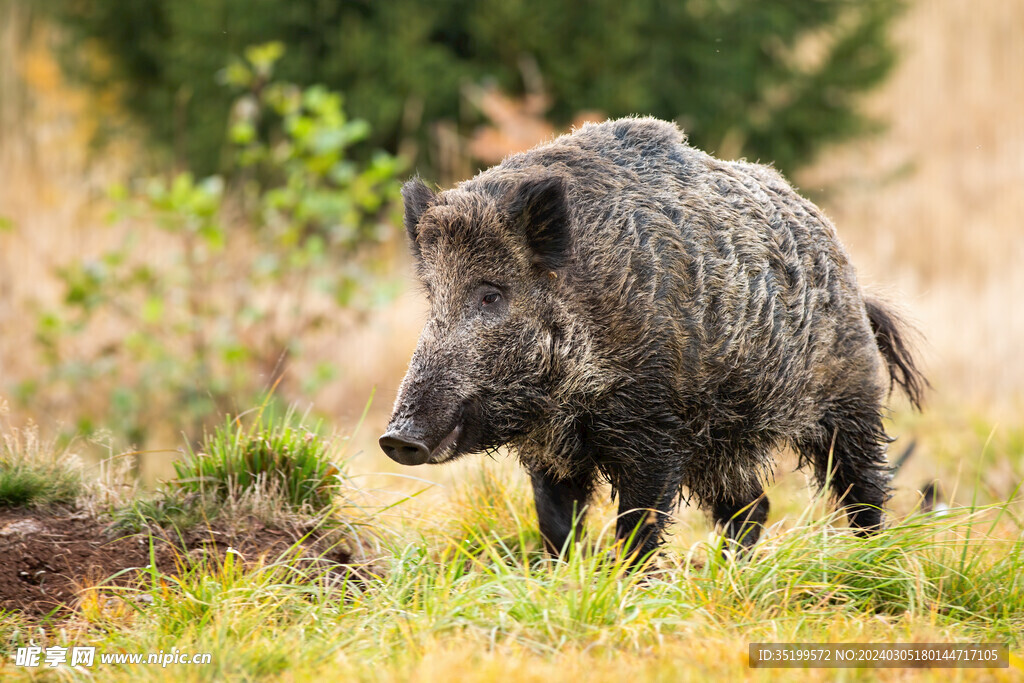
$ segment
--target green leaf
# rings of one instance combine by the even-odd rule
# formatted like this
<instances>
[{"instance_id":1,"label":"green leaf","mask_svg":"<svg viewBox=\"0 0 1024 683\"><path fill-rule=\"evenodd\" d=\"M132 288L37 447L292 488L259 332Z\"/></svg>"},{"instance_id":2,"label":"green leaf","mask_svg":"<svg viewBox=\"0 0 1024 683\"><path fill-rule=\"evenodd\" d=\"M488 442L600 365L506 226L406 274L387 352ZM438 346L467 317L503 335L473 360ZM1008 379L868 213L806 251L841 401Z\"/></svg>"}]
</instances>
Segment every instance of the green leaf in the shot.
<instances>
[{"instance_id":1,"label":"green leaf","mask_svg":"<svg viewBox=\"0 0 1024 683\"><path fill-rule=\"evenodd\" d=\"M245 52L245 57L252 65L257 73L263 76L269 75L275 63L283 56L285 49L284 43L279 41L273 41L266 43L250 47Z\"/></svg>"},{"instance_id":2,"label":"green leaf","mask_svg":"<svg viewBox=\"0 0 1024 683\"><path fill-rule=\"evenodd\" d=\"M247 348L240 344L232 344L224 347L221 352L224 361L230 364L238 365L249 359L250 354Z\"/></svg>"},{"instance_id":3,"label":"green leaf","mask_svg":"<svg viewBox=\"0 0 1024 683\"><path fill-rule=\"evenodd\" d=\"M350 145L368 138L370 133L370 126L365 120L358 119L350 122L342 128L344 134L346 145Z\"/></svg>"},{"instance_id":4,"label":"green leaf","mask_svg":"<svg viewBox=\"0 0 1024 683\"><path fill-rule=\"evenodd\" d=\"M169 194L170 208L179 208L186 205L192 193L194 186L194 178L191 172L186 171L176 175L172 182Z\"/></svg>"},{"instance_id":5,"label":"green leaf","mask_svg":"<svg viewBox=\"0 0 1024 683\"><path fill-rule=\"evenodd\" d=\"M238 145L247 145L253 142L256 137L256 129L249 121L239 121L230 127L229 135L232 142Z\"/></svg>"},{"instance_id":6,"label":"green leaf","mask_svg":"<svg viewBox=\"0 0 1024 683\"><path fill-rule=\"evenodd\" d=\"M162 298L155 296L151 296L147 298L142 307L141 315L144 322L148 324L157 324L162 320L164 312L164 303Z\"/></svg>"},{"instance_id":7,"label":"green leaf","mask_svg":"<svg viewBox=\"0 0 1024 683\"><path fill-rule=\"evenodd\" d=\"M218 79L221 83L238 88L247 88L251 87L254 77L252 72L245 64L238 60L234 60L226 67L218 73Z\"/></svg>"},{"instance_id":8,"label":"green leaf","mask_svg":"<svg viewBox=\"0 0 1024 683\"><path fill-rule=\"evenodd\" d=\"M225 234L223 229L218 224L210 223L206 223L200 227L199 234L204 240L208 247L214 250L221 250L225 245Z\"/></svg>"}]
</instances>

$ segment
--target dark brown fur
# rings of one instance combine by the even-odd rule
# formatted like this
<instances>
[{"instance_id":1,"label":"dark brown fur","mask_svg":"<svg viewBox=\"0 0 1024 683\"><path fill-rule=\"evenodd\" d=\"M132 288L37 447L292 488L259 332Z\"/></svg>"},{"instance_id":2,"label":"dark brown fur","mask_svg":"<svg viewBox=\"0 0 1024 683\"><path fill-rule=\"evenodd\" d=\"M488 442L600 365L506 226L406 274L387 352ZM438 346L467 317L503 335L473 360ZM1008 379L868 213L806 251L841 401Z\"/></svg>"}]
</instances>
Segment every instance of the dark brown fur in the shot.
<instances>
[{"instance_id":1,"label":"dark brown fur","mask_svg":"<svg viewBox=\"0 0 1024 683\"><path fill-rule=\"evenodd\" d=\"M421 279L429 294L431 314L400 390L383 447L394 459L411 464L446 461L463 454L510 445L531 473L542 531L552 551L561 549L600 477L609 480L619 498L618 536L624 540L639 527L634 547L645 553L657 546L667 512L686 491L746 547L755 541L769 509L761 485L780 446L791 445L845 506L852 524L861 530L877 528L888 492L883 405L890 376L918 405L925 384L906 346L898 320L877 302L865 302L849 259L828 219L770 167L721 161L689 146L675 125L651 119L624 119L589 126L508 160L437 196L415 179L405 186L406 222Z\"/></svg>"}]
</instances>

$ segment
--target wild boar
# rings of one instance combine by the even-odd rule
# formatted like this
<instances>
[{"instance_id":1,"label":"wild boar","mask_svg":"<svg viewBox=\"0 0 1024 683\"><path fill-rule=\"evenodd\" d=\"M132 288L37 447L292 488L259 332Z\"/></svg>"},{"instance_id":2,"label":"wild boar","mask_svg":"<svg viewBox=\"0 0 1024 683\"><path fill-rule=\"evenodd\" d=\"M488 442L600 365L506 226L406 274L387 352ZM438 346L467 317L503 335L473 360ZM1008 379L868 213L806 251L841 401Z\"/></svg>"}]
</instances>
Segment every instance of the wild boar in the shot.
<instances>
[{"instance_id":1,"label":"wild boar","mask_svg":"<svg viewBox=\"0 0 1024 683\"><path fill-rule=\"evenodd\" d=\"M638 556L657 548L668 514L682 497L698 503L742 550L756 542L769 510L761 482L772 473L774 453L788 444L841 503L852 526L862 533L879 528L889 487L882 403L895 382L918 407L926 383L907 347L903 325L882 304L865 298L831 221L769 166L720 160L691 147L676 125L649 118L629 118L591 125L508 159L437 195L417 178L404 185L405 226L431 309L379 446L394 460L405 465L448 462L463 455L509 446L531 475L541 533L550 552L559 553L580 526L587 501L600 481L607 480L618 500L617 538Z\"/></svg>"}]
</instances>

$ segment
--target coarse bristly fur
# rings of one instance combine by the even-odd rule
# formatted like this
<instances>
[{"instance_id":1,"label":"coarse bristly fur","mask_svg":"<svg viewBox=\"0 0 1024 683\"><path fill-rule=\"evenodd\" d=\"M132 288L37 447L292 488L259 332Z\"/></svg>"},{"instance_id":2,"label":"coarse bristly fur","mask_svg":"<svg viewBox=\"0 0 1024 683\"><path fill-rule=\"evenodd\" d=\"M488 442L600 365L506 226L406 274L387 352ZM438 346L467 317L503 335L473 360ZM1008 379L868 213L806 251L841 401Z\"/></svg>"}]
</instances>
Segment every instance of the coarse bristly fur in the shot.
<instances>
[{"instance_id":1,"label":"coarse bristly fur","mask_svg":"<svg viewBox=\"0 0 1024 683\"><path fill-rule=\"evenodd\" d=\"M691 496L742 547L753 545L769 512L761 482L771 472L774 452L790 444L846 509L852 526L863 532L879 528L889 487L882 405L891 381L899 384L917 406L926 385L905 343L902 323L880 303L864 299L848 257L830 221L771 168L757 164L721 161L691 147L676 125L649 118L627 118L585 127L508 159L449 190L435 194L417 179L405 185L406 227L432 310L398 395L382 448L401 463L440 462L509 444L531 474L542 534L551 550L558 553L575 529L596 482L606 478L619 498L618 537L642 554L658 546L667 514L680 497Z\"/></svg>"}]
</instances>

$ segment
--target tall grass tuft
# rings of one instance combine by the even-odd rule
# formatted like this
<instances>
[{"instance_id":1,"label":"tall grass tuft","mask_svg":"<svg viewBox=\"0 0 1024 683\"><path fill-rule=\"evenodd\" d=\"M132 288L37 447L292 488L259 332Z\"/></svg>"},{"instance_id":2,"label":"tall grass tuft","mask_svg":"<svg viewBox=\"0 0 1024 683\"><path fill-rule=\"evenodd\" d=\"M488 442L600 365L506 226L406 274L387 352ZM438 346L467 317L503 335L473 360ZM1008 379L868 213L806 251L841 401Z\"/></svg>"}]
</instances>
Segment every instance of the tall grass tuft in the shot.
<instances>
[{"instance_id":1,"label":"tall grass tuft","mask_svg":"<svg viewBox=\"0 0 1024 683\"><path fill-rule=\"evenodd\" d=\"M206 438L199 452L188 449L185 458L174 463L177 476L173 486L186 493L198 494L206 500L225 501L243 492L260 491L279 497L282 503L294 510L306 509L320 511L330 506L341 473L329 458L327 443L314 431L297 424L291 411L282 418L261 412L248 428L240 419L229 419Z\"/></svg>"},{"instance_id":2,"label":"tall grass tuft","mask_svg":"<svg viewBox=\"0 0 1024 683\"><path fill-rule=\"evenodd\" d=\"M74 504L86 494L86 487L81 467L74 456L43 440L36 425L30 424L22 429L6 428L0 430L0 506L30 506L37 507Z\"/></svg>"}]
</instances>

